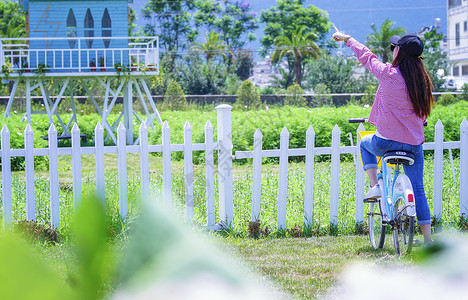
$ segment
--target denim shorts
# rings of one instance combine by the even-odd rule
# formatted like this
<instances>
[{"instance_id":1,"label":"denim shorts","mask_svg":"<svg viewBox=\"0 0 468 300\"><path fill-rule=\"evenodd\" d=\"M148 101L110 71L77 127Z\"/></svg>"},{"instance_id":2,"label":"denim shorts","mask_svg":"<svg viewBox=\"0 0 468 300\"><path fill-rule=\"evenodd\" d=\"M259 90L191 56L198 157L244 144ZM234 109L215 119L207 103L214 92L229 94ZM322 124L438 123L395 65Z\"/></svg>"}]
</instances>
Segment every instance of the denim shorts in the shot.
<instances>
[{"instance_id":1,"label":"denim shorts","mask_svg":"<svg viewBox=\"0 0 468 300\"><path fill-rule=\"evenodd\" d=\"M385 139L378 137L374 134L364 136L361 140L360 145L361 157L363 164L365 170L372 168L378 168L378 165L376 156L383 156L388 151L397 151L399 150L413 153L415 157L415 161L413 165L408 166L404 165L404 171L411 181L415 198L416 212L419 225L431 224L431 215L424 189L423 181L424 161L424 156L422 144L418 145L412 145Z\"/></svg>"}]
</instances>

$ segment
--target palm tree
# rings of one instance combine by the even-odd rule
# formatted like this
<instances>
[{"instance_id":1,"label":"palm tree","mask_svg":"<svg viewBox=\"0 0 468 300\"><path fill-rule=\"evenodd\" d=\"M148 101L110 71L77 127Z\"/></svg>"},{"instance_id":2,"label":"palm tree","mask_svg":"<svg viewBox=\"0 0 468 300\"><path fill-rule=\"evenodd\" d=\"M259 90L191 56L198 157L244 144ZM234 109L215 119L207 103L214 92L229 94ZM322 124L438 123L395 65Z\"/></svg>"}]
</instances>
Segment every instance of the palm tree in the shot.
<instances>
[{"instance_id":1,"label":"palm tree","mask_svg":"<svg viewBox=\"0 0 468 300\"><path fill-rule=\"evenodd\" d=\"M291 37L285 36L279 36L274 39L275 49L272 55L272 62L281 62L285 56L294 61L294 67L295 81L300 87L304 71L304 63L307 58L311 57L315 58L319 56L320 52L320 49L316 43L317 36L312 32L303 33L307 28L306 26L296 27L296 30L292 33Z\"/></svg>"},{"instance_id":2,"label":"palm tree","mask_svg":"<svg viewBox=\"0 0 468 300\"><path fill-rule=\"evenodd\" d=\"M381 58L384 63L388 62L392 55L389 40L391 36L396 35L400 36L405 34L406 32L405 28L401 27L392 27L396 24L392 20L386 19L381 26L380 32L377 30L375 24L372 24L371 27L374 32L367 37L367 44L372 52Z\"/></svg>"},{"instance_id":3,"label":"palm tree","mask_svg":"<svg viewBox=\"0 0 468 300\"><path fill-rule=\"evenodd\" d=\"M205 43L199 42L195 42L192 44L191 51L195 53L202 53L206 58L207 62L214 57L220 55L226 57L227 50L223 40L221 39L219 34L212 30L208 33L205 33Z\"/></svg>"}]
</instances>

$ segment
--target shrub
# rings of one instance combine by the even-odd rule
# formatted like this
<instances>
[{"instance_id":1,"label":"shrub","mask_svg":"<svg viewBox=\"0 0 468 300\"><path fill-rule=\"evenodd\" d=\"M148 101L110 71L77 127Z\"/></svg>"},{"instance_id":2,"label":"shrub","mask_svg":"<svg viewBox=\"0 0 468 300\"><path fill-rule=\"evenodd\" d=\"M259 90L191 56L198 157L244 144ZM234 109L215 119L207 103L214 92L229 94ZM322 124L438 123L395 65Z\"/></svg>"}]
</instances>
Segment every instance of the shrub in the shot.
<instances>
[{"instance_id":1,"label":"shrub","mask_svg":"<svg viewBox=\"0 0 468 300\"><path fill-rule=\"evenodd\" d=\"M303 89L296 83L295 83L289 87L286 91L286 96L284 100L284 105L290 105L302 107L307 105L306 99L303 95L304 93Z\"/></svg>"},{"instance_id":2,"label":"shrub","mask_svg":"<svg viewBox=\"0 0 468 300\"><path fill-rule=\"evenodd\" d=\"M375 99L376 91L377 91L377 87L373 85L368 85L365 90L360 102L362 103L360 104L367 104L372 105Z\"/></svg>"},{"instance_id":3,"label":"shrub","mask_svg":"<svg viewBox=\"0 0 468 300\"><path fill-rule=\"evenodd\" d=\"M315 95L312 100L311 102L311 106L315 107L320 106L332 106L333 102L332 101L332 97L330 94L330 89L324 84L319 84L314 88Z\"/></svg>"},{"instance_id":4,"label":"shrub","mask_svg":"<svg viewBox=\"0 0 468 300\"><path fill-rule=\"evenodd\" d=\"M442 105L445 106L453 104L459 101L459 99L453 95L451 94L443 94L438 98L437 103L438 105Z\"/></svg>"},{"instance_id":5,"label":"shrub","mask_svg":"<svg viewBox=\"0 0 468 300\"><path fill-rule=\"evenodd\" d=\"M31 240L31 242L43 242L48 243L55 244L60 242L59 234L58 230L33 221L22 220L18 222L14 225L15 230L26 235L27 238Z\"/></svg>"},{"instance_id":6,"label":"shrub","mask_svg":"<svg viewBox=\"0 0 468 300\"><path fill-rule=\"evenodd\" d=\"M181 110L185 109L187 105L187 101L180 85L178 82L171 80L168 85L167 89L164 96L164 103L172 110Z\"/></svg>"},{"instance_id":7,"label":"shrub","mask_svg":"<svg viewBox=\"0 0 468 300\"><path fill-rule=\"evenodd\" d=\"M459 100L468 101L468 83L467 83L463 84L463 85L461 89L461 92L457 97Z\"/></svg>"},{"instance_id":8,"label":"shrub","mask_svg":"<svg viewBox=\"0 0 468 300\"><path fill-rule=\"evenodd\" d=\"M243 81L237 91L237 98L235 104L237 106L244 110L253 109L260 107L261 103L260 93L257 87L251 81L247 79L247 80Z\"/></svg>"}]
</instances>

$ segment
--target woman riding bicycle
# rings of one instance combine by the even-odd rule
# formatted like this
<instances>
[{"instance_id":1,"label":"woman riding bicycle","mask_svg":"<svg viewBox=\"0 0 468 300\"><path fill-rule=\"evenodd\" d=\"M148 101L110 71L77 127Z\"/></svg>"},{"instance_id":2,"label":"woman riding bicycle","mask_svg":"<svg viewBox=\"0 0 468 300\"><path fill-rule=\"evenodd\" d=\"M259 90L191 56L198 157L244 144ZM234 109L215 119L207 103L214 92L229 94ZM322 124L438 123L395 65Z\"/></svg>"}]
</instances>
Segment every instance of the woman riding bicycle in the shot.
<instances>
[{"instance_id":1,"label":"woman riding bicycle","mask_svg":"<svg viewBox=\"0 0 468 300\"><path fill-rule=\"evenodd\" d=\"M390 37L391 49L393 53L393 64L383 63L368 48L351 37L338 31L335 26L336 31L333 35L334 41L343 41L356 55L361 64L371 72L379 80L379 85L369 118L369 122L376 126L375 134L363 136L360 145L361 155L364 168L370 180L370 187L364 199L381 197L382 193L378 183L377 171L378 167L376 156L381 156L388 151L403 151L412 152L415 157L414 165L404 165L404 171L411 181L414 191L417 218L423 234L425 243L431 242L431 215L424 189L423 180L424 155L422 145L424 141L424 124L429 115L434 102L432 94L432 83L420 56L423 52L424 46L419 37L414 34L408 34L402 37L394 36Z\"/></svg>"}]
</instances>

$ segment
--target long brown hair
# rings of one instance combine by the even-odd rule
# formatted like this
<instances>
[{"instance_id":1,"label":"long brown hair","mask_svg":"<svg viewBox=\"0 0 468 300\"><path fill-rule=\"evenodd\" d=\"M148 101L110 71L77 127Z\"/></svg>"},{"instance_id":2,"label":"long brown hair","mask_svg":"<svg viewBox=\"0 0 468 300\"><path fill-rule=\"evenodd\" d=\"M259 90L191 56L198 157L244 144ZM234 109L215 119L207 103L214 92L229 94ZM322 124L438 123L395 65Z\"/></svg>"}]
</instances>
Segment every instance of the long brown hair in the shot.
<instances>
[{"instance_id":1,"label":"long brown hair","mask_svg":"<svg viewBox=\"0 0 468 300\"><path fill-rule=\"evenodd\" d=\"M425 119L429 117L431 109L435 102L432 93L433 86L429 75L428 74L420 57L414 57L410 56L400 49L399 50L397 56L394 60L392 66L398 67L405 81L408 93L416 114L419 118Z\"/></svg>"}]
</instances>

